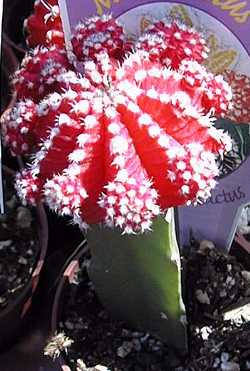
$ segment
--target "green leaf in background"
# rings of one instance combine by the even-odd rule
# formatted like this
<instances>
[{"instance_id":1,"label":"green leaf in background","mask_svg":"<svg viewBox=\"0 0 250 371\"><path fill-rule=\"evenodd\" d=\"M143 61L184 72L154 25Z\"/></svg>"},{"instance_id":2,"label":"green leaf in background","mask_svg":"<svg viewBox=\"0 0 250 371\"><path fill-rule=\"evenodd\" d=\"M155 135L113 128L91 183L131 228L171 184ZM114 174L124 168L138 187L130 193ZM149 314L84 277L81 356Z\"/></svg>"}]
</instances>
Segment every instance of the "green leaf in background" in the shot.
<instances>
[{"instance_id":1,"label":"green leaf in background","mask_svg":"<svg viewBox=\"0 0 250 371\"><path fill-rule=\"evenodd\" d=\"M235 123L232 121L225 119L218 119L215 124L215 128L222 129L228 133L232 139L233 143L233 146L231 151L224 155L224 159L218 159L221 177L229 174L238 168L243 161L249 156L250 152L250 125L242 123L242 124Z\"/></svg>"},{"instance_id":2,"label":"green leaf in background","mask_svg":"<svg viewBox=\"0 0 250 371\"><path fill-rule=\"evenodd\" d=\"M181 290L180 258L175 233L173 210L171 210L171 223L166 222L163 218L156 219L153 224L153 232L135 236L121 235L119 230L106 229L96 226L89 232L87 237L91 252L92 258L89 274L98 295L104 305L116 318L124 321L135 328L139 328L155 335L167 344L184 353L187 348L185 320L185 309L182 301Z\"/></svg>"}]
</instances>

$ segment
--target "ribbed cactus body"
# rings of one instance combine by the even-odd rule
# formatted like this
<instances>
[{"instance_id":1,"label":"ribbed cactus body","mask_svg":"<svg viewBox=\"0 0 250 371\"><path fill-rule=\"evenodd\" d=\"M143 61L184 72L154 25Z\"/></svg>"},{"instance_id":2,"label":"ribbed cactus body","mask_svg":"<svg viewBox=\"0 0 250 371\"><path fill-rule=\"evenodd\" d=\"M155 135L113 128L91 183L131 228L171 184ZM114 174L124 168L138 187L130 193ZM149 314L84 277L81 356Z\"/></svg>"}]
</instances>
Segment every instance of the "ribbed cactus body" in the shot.
<instances>
[{"instance_id":1,"label":"ribbed cactus body","mask_svg":"<svg viewBox=\"0 0 250 371\"><path fill-rule=\"evenodd\" d=\"M209 50L203 37L195 30L177 22L171 22L167 19L163 19L148 26L145 30L143 35L139 39L136 45L138 49L149 51L151 60L160 62L169 67L176 69L179 67L183 60L194 60L201 64L207 57Z\"/></svg>"},{"instance_id":2,"label":"ribbed cactus body","mask_svg":"<svg viewBox=\"0 0 250 371\"><path fill-rule=\"evenodd\" d=\"M55 46L50 47L38 46L31 53L26 55L22 62L20 69L15 72L12 82L13 88L16 95L17 99L25 99L29 98L38 103L42 99L47 95L60 89L60 85L58 81L58 77L72 68L69 62L64 49L59 49Z\"/></svg>"},{"instance_id":3,"label":"ribbed cactus body","mask_svg":"<svg viewBox=\"0 0 250 371\"><path fill-rule=\"evenodd\" d=\"M218 174L216 156L221 155L230 148L230 139L226 134L213 127L214 116L223 114L230 106L231 90L221 76L214 76L199 64L206 56L206 47L203 39L195 30L162 21L156 23L133 45L133 52L127 53L131 46L121 25L109 16L92 18L77 26L72 41L76 61L81 64L84 74L77 73L73 64L69 63L64 48L38 46L31 56L26 58L14 79L14 87L18 98L25 99L13 109L4 125L5 142L10 145L12 152L16 154L33 152L35 158L29 169L17 178L17 189L23 199L32 202L42 199L59 214L72 216L75 222L85 229L88 225L102 222L111 227L118 227L125 233L140 233L150 229L154 218L163 213L170 207L205 200L216 183L214 179ZM151 49L151 37L160 37L162 42ZM27 101L31 96L34 102L31 109ZM157 48L159 57L152 56ZM17 124L12 125L14 116ZM192 46L192 55L188 52ZM172 62L166 64L166 58Z\"/></svg>"},{"instance_id":4,"label":"ribbed cactus body","mask_svg":"<svg viewBox=\"0 0 250 371\"><path fill-rule=\"evenodd\" d=\"M123 27L119 24L111 16L104 16L102 17L97 17L89 18L85 23L81 23L76 27L76 31L72 38L73 51L78 61L85 61L86 59L97 60L99 54L105 52L112 58L118 60L122 60L127 52L131 50L132 44L126 37Z\"/></svg>"},{"instance_id":5,"label":"ribbed cactus body","mask_svg":"<svg viewBox=\"0 0 250 371\"><path fill-rule=\"evenodd\" d=\"M222 134L214 129L209 114L201 114L202 110L209 111L210 105L202 107L207 91L206 86L197 92L196 87L188 86L185 75L168 69L150 61L148 54L139 52L131 54L120 67L113 63L105 53L96 66L93 62L84 62L85 75L81 92L81 78L74 77L74 82L68 86L67 92L61 95L61 103L56 110L57 118L44 147L38 153L30 171L39 177L45 200L47 195L53 194L53 203L47 196L47 202L60 213L72 215L76 219L81 218L83 225L96 223L104 220L110 226L118 226L127 233L140 232L150 228L153 218L169 207L208 197L211 189L215 185L214 178L218 173L214 153L223 152L230 145ZM67 177L70 183L75 182L74 189L78 187L87 196L80 199L77 208L70 203L71 187L67 188ZM115 71L109 82L109 70ZM51 118L50 107L46 116ZM56 174L62 172L63 178ZM48 191L46 179L49 185Z\"/></svg>"}]
</instances>

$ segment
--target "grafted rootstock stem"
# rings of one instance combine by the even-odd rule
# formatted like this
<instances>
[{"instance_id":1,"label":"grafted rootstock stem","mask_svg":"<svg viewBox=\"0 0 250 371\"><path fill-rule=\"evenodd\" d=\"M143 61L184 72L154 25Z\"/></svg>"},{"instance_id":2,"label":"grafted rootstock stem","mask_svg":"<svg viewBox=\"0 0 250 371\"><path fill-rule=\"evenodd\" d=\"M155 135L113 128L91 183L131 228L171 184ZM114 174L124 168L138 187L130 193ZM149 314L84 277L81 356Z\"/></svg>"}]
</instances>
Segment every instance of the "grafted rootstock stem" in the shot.
<instances>
[{"instance_id":1,"label":"grafted rootstock stem","mask_svg":"<svg viewBox=\"0 0 250 371\"><path fill-rule=\"evenodd\" d=\"M151 232L136 236L121 235L118 231L96 226L88 232L87 239L91 250L92 258L89 273L98 294L103 303L115 317L121 319L135 327L151 332L175 348L185 352L186 346L185 311L181 295L181 276L179 251L175 236L175 229L173 209L171 209L169 223L161 217L154 220Z\"/></svg>"}]
</instances>

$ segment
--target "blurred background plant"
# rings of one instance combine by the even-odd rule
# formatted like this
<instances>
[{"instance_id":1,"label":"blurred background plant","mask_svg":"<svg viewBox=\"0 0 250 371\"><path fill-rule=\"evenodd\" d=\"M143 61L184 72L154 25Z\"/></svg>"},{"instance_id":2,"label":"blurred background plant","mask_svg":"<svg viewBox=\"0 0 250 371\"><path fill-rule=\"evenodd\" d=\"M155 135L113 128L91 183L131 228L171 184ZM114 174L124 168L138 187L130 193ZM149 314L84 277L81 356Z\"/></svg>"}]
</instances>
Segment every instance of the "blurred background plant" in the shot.
<instances>
[{"instance_id":1,"label":"blurred background plant","mask_svg":"<svg viewBox=\"0 0 250 371\"><path fill-rule=\"evenodd\" d=\"M10 78L18 67L20 61L21 61L26 50L26 46L23 28L23 23L32 10L34 1L30 0L21 1L19 0L15 0L11 1L3 1L3 20L2 49L1 74L1 83L2 87L1 92L1 111L2 113L10 102L12 97L10 85Z\"/></svg>"}]
</instances>

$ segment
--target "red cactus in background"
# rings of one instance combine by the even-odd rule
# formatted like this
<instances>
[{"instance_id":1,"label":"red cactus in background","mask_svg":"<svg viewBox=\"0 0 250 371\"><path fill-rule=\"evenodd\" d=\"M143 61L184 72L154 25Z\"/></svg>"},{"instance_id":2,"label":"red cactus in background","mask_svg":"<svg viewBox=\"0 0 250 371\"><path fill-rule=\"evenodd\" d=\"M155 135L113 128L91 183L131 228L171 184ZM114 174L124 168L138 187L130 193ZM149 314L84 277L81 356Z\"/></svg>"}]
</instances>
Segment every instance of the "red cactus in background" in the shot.
<instances>
[{"instance_id":1,"label":"red cactus in background","mask_svg":"<svg viewBox=\"0 0 250 371\"><path fill-rule=\"evenodd\" d=\"M151 28L155 36L162 37L161 47L164 51L164 58L153 58L146 37L137 43L133 52L125 56L129 47L122 29L112 18L106 17L88 20L85 25L78 26L72 40L76 57L82 64L84 76L73 71L73 66L66 62L62 51L59 64L50 77L45 53L38 67L31 60L23 65L21 75L27 75L26 81L34 81L34 87L40 93L30 92L15 82L15 87L21 97L25 99L33 94L36 105L30 114L30 105L24 100L10 114L10 119L4 122L5 141L15 153L33 151L36 157L28 170L24 170L17 178L17 190L23 199L33 203L41 199L45 200L51 208L61 214L71 215L81 227L86 228L88 224L103 222L112 227L116 226L126 233L139 233L149 229L155 216L163 212L170 207L206 199L215 184L214 178L219 174L215 157L230 148L230 139L224 132L213 127L213 115L220 115L230 107L231 92L227 83L220 77L215 77L199 65L206 49L200 36L194 31L159 22ZM177 40L174 54L169 45L173 37ZM192 58L184 49L193 45ZM40 101L44 94L57 92ZM166 57L171 61L167 64L175 69L165 66ZM175 35L181 32L181 39Z\"/></svg>"},{"instance_id":2,"label":"red cactus in background","mask_svg":"<svg viewBox=\"0 0 250 371\"><path fill-rule=\"evenodd\" d=\"M250 123L250 77L242 74L238 74L233 71L228 70L224 72L223 76L226 81L230 84L232 91L233 95L232 106L234 108L227 113L226 117L237 123Z\"/></svg>"},{"instance_id":3,"label":"red cactus in background","mask_svg":"<svg viewBox=\"0 0 250 371\"><path fill-rule=\"evenodd\" d=\"M85 23L81 23L76 27L76 31L72 38L72 44L74 53L79 61L89 60L90 59L96 61L100 52L106 52L109 56L114 58L117 60L122 60L127 52L131 50L131 42L128 41L122 26L114 19L111 16L105 15L102 17L93 17L88 19Z\"/></svg>"},{"instance_id":4,"label":"red cactus in background","mask_svg":"<svg viewBox=\"0 0 250 371\"><path fill-rule=\"evenodd\" d=\"M4 143L5 145L10 147L10 150L13 155L20 154L31 153L29 133L36 128L36 104L31 100L25 100L27 101L17 103L12 110L8 110L1 119L3 122L7 121L9 126L2 125L2 132Z\"/></svg>"},{"instance_id":5,"label":"red cactus in background","mask_svg":"<svg viewBox=\"0 0 250 371\"><path fill-rule=\"evenodd\" d=\"M57 45L63 48L64 42L64 37L63 32L58 3L58 0L36 0L34 4L34 13L25 20L24 26L28 34L26 40L29 47L34 47L38 45Z\"/></svg>"},{"instance_id":6,"label":"red cactus in background","mask_svg":"<svg viewBox=\"0 0 250 371\"><path fill-rule=\"evenodd\" d=\"M149 25L145 30L143 34L139 39L136 45L137 49L147 50L150 54L150 59L158 61L165 65L177 69L183 60L195 60L199 63L201 63L207 58L209 50L204 39L197 31L182 24L180 26L177 22L170 23L166 18Z\"/></svg>"},{"instance_id":7,"label":"red cactus in background","mask_svg":"<svg viewBox=\"0 0 250 371\"><path fill-rule=\"evenodd\" d=\"M50 47L39 46L34 49L31 53L26 55L23 60L20 68L14 75L12 82L14 91L17 99L25 99L30 98L34 101L37 102L47 95L59 89L58 80L58 76L68 71L71 67L64 49L59 49L54 45Z\"/></svg>"}]
</instances>

